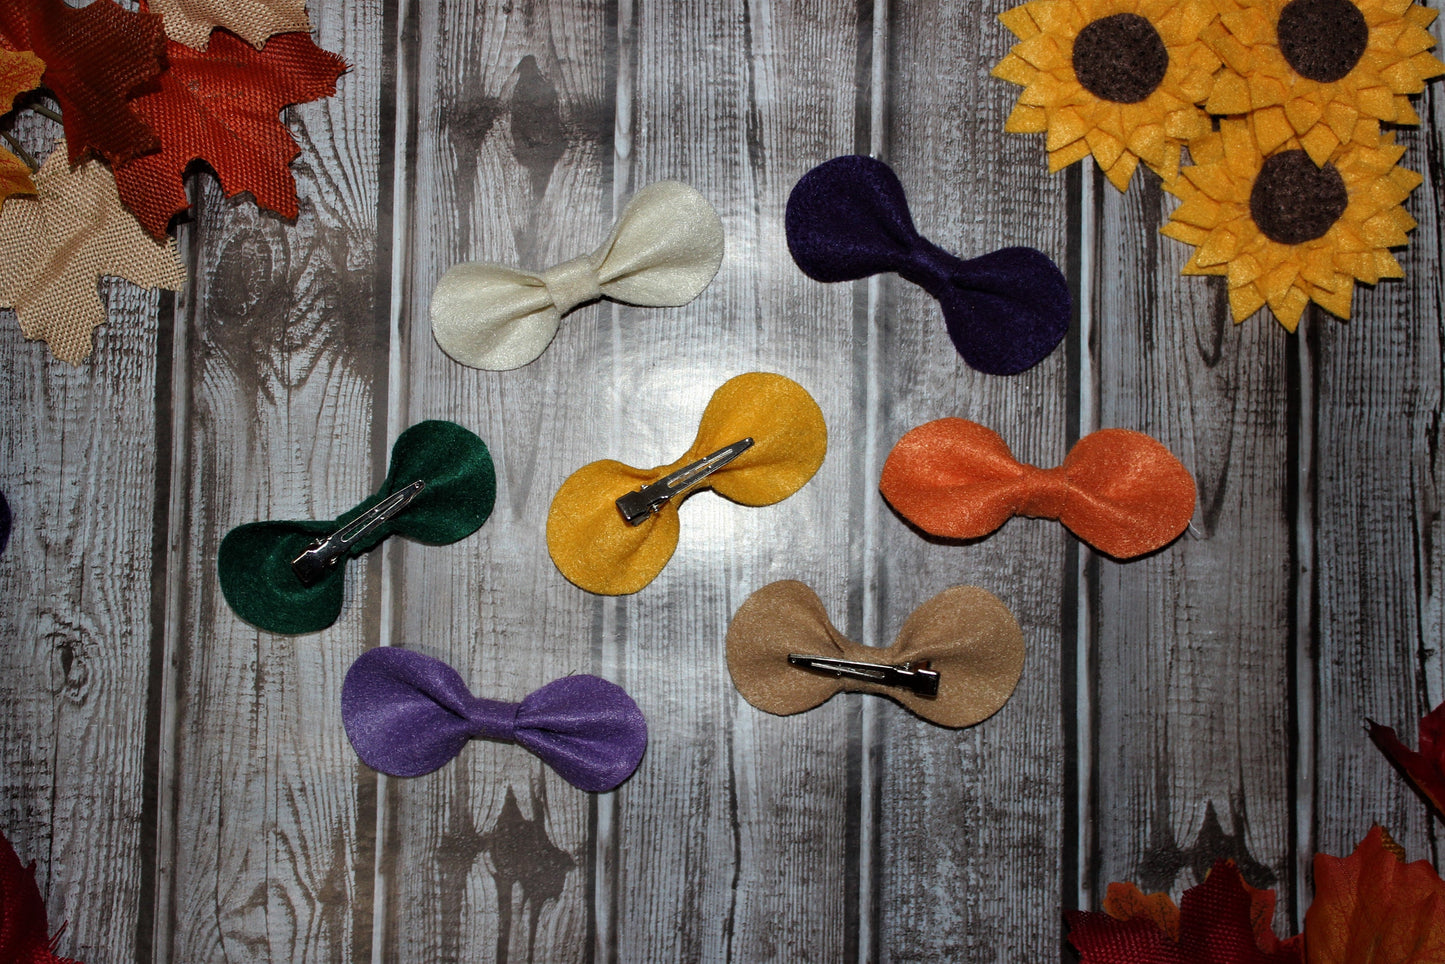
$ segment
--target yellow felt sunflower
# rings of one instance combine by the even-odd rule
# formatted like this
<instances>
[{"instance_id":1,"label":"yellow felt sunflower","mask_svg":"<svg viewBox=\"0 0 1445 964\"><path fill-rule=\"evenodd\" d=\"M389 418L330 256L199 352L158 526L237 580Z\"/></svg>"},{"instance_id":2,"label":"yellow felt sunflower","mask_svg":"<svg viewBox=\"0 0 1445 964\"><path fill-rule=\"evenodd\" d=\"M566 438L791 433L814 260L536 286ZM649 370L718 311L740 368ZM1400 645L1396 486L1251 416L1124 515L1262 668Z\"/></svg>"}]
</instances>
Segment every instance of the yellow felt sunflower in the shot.
<instances>
[{"instance_id":1,"label":"yellow felt sunflower","mask_svg":"<svg viewBox=\"0 0 1445 964\"><path fill-rule=\"evenodd\" d=\"M1211 114L1250 114L1262 148L1270 153L1294 137L1319 166L1343 143L1370 144L1377 139L1379 122L1416 125L1420 122L1406 95L1422 92L1426 79L1445 73L1445 64L1429 52L1436 42L1426 29L1437 14L1408 0L1217 0L1219 17L1203 34L1224 63L1205 106Z\"/></svg>"},{"instance_id":2,"label":"yellow felt sunflower","mask_svg":"<svg viewBox=\"0 0 1445 964\"><path fill-rule=\"evenodd\" d=\"M1178 171L1181 145L1210 131L1210 120L1199 106L1207 97L1220 61L1200 36L1215 17L1214 4L1203 0L1034 0L1001 14L1000 19L1020 40L994 70L993 75L1024 87L1005 129L1017 133L1045 133L1051 171L1057 171L1091 154L1112 183L1122 192L1141 160L1167 180Z\"/></svg>"},{"instance_id":3,"label":"yellow felt sunflower","mask_svg":"<svg viewBox=\"0 0 1445 964\"><path fill-rule=\"evenodd\" d=\"M1283 326L1293 332L1307 303L1312 300L1339 317L1349 318L1355 280L1373 284L1381 278L1403 278L1403 269L1388 249L1406 244L1416 222L1400 205L1422 180L1419 174L1397 166L1405 148L1395 145L1391 133L1370 145L1348 144L1322 167L1316 166L1297 139L1290 139L1272 151L1263 151L1248 121L1225 119L1218 130L1189 144L1194 165L1181 168L1178 177L1164 187L1183 200L1161 232L1197 247L1182 273L1227 276L1232 315L1239 323L1267 303Z\"/></svg>"}]
</instances>

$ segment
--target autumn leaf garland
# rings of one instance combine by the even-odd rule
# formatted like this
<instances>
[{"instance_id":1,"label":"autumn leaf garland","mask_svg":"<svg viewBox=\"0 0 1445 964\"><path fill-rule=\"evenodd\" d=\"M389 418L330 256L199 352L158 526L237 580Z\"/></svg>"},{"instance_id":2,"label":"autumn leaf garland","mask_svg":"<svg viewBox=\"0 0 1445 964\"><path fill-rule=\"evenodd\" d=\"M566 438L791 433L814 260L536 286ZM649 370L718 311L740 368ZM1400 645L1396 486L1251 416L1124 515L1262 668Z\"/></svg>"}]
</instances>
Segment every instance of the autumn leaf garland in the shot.
<instances>
[{"instance_id":1,"label":"autumn leaf garland","mask_svg":"<svg viewBox=\"0 0 1445 964\"><path fill-rule=\"evenodd\" d=\"M1178 907L1165 894L1143 895L1131 884L1110 884L1103 913L1069 912L1069 940L1079 952L1081 964L1397 964L1436 964L1445 959L1445 884L1427 861L1406 862L1400 847L1376 826L1347 858L1318 854L1314 858L1315 899L1305 914L1304 933L1281 941L1272 930L1274 891L1250 888L1231 861L1219 860L1199 885L1184 892Z\"/></svg>"},{"instance_id":2,"label":"autumn leaf garland","mask_svg":"<svg viewBox=\"0 0 1445 964\"><path fill-rule=\"evenodd\" d=\"M30 52L14 52L0 48L0 112L8 112L12 108L15 97L37 87L44 71L44 63ZM11 194L22 193L33 194L35 190L30 167L12 152L0 148L0 206Z\"/></svg>"},{"instance_id":3,"label":"autumn leaf garland","mask_svg":"<svg viewBox=\"0 0 1445 964\"><path fill-rule=\"evenodd\" d=\"M111 0L97 0L78 10L62 0L3 0L0 4L0 113L10 110L18 96L42 86L59 105L69 169L62 171L46 160L44 178L35 174L40 165L4 133L13 150L0 149L0 306L16 307L26 337L45 339L55 356L76 363L90 355L92 328L106 320L94 292L99 277L112 275L176 291L185 278L167 235L173 219L190 207L183 181L196 161L214 171L228 197L249 192L259 206L293 220L299 211L291 163L301 151L279 117L284 107L331 96L346 63L313 43L303 0L153 0L130 12ZM106 209L92 224L74 213L99 204ZM43 233L13 235L39 225Z\"/></svg>"},{"instance_id":4,"label":"autumn leaf garland","mask_svg":"<svg viewBox=\"0 0 1445 964\"><path fill-rule=\"evenodd\" d=\"M1131 883L1110 883L1101 913L1067 912L1070 942L1080 954L1081 964L1437 964L1445 960L1445 882L1427 860L1407 862L1402 848L1376 825L1346 859L1317 853L1313 862L1314 900L1306 912L1303 933L1281 941L1272 930L1275 892L1248 886L1231 860L1218 860L1199 885L1185 891L1178 906L1166 893L1144 894ZM1392 728L1367 720L1370 738L1438 813L1445 817L1445 706L1444 702L1419 721L1419 751L1408 749Z\"/></svg>"},{"instance_id":5,"label":"autumn leaf garland","mask_svg":"<svg viewBox=\"0 0 1445 964\"><path fill-rule=\"evenodd\" d=\"M217 31L204 53L172 41L168 43L169 69L159 77L159 90L137 98L133 105L140 116L161 134L162 150L115 169L121 197L154 237L163 237L172 218L189 207L182 179L191 160L205 160L217 174L228 197L249 191L260 206L291 220L297 216L297 194L289 165L301 151L278 117L283 107L332 95L344 62L317 47L306 33L276 35L259 51L225 31Z\"/></svg>"}]
</instances>

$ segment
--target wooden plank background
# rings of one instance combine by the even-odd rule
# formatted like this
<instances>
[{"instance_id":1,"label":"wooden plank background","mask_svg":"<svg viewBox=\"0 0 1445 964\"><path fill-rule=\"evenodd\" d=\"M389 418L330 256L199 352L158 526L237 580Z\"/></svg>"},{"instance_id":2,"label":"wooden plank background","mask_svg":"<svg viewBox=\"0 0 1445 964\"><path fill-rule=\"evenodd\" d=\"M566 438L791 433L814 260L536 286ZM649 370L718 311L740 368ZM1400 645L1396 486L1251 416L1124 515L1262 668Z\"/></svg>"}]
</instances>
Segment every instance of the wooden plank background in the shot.
<instances>
[{"instance_id":1,"label":"wooden plank background","mask_svg":"<svg viewBox=\"0 0 1445 964\"><path fill-rule=\"evenodd\" d=\"M1121 196L1087 163L1049 176L1040 139L1002 133L1018 89L987 75L1013 39L994 18L1007 2L656 0L312 0L318 41L353 64L334 99L291 109L302 216L290 226L195 179L196 214L180 231L192 283L177 297L106 283L110 319L85 366L56 363L0 312L0 483L17 520L0 576L0 826L36 872L64 953L88 961L1065 961L1063 910L1097 906L1112 879L1179 894L1223 855L1281 895L1277 930L1294 930L1310 900L1309 855L1346 852L1374 821L1386 824L1412 855L1439 858L1435 825L1361 731L1366 715L1406 730L1445 695L1441 605L1442 227L1445 104L1434 86L1417 103L1427 126L1401 135L1426 182L1408 205L1421 224L1403 257L1409 279L1359 291L1349 324L1311 310L1295 337L1264 316L1233 326L1220 282L1179 277L1188 249L1156 234L1172 203L1145 173ZM1098 557L1054 524L1019 520L974 546L923 541L877 495L881 461L905 430L949 414L994 426L1025 461L1055 465L1081 433L1116 425L1155 434L1193 469L1201 498L1191 530L1168 550L1126 565ZM771 718L736 696L722 658L727 621L749 592L783 577L808 581L850 637L887 646L912 610L949 584L980 584L1004 598L1026 630L1026 673L1011 703L976 729L945 732L880 699L839 698L801 717ZM592 597L559 576L542 538L551 495L572 469L599 457L662 465L686 448L714 388L748 369L786 373L815 395L829 423L829 458L810 485L779 506L751 510L705 494L688 503L678 555L653 584L631 598ZM934 301L898 278L820 286L798 273L786 253L782 208L797 177L829 156L872 152L895 166L925 235L965 257L1011 243L1038 246L1067 268L1078 306L1066 345L1034 370L1011 379L977 375L955 356ZM476 742L439 773L411 780L385 779L357 761L340 726L338 688L353 658L374 645L404 645L448 659L480 693L511 700L564 673L594 672L625 684L649 719L650 747L636 776L613 794L583 795L515 746ZM252 518L331 518L375 489L397 433L422 418L452 418L484 437L499 466L498 507L479 534L448 548L395 542L351 567L343 617L322 634L281 638L241 623L222 601L213 571L220 537ZM591 248L637 188L665 177L695 184L722 214L729 248L715 283L687 308L645 311L600 302L572 312L546 355L517 372L482 373L451 363L430 338L429 293L447 266L475 258L541 268ZM42 150L58 131L29 114L16 132Z\"/></svg>"}]
</instances>

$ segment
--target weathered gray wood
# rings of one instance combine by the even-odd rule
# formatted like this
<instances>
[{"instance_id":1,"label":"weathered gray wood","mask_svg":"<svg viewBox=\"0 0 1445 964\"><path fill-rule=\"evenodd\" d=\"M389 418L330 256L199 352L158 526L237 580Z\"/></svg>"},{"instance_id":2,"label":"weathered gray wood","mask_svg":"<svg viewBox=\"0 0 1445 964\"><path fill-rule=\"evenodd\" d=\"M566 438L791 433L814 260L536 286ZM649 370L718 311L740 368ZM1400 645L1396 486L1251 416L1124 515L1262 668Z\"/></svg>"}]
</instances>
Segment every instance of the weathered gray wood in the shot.
<instances>
[{"instance_id":1,"label":"weathered gray wood","mask_svg":"<svg viewBox=\"0 0 1445 964\"><path fill-rule=\"evenodd\" d=\"M1154 233L1171 205L1144 173L1123 197L1089 169L1049 176L1041 138L1001 130L1019 89L986 75L1014 39L993 17L1010 4L562 1L325 2L311 4L322 42L354 63L337 99L293 111L305 213L293 228L200 186L201 214L187 231L196 281L171 330L155 296L108 284L113 319L79 370L51 361L0 312L0 483L18 517L0 566L0 827L37 869L52 921L70 920L59 950L90 962L129 960L149 946L154 960L1050 960L1059 954L1061 909L1100 901L1110 880L1180 892L1220 855L1281 892L1280 929L1308 903L1311 852L1347 853L1372 821L1384 822L1414 857L1437 852L1426 809L1362 734L1366 715L1403 730L1445 696L1441 595L1442 185L1427 182L1408 205L1422 223L1402 257L1411 277L1357 294L1351 323L1312 313L1295 339L1265 315L1233 327L1219 281L1177 276L1189 249ZM897 169L924 234L964 256L1018 243L1084 262L1089 328L1035 370L1010 379L976 375L955 356L934 300L897 278L830 287L803 278L787 255L781 213L795 179L830 156L876 150ZM909 427L956 414L996 427L1023 460L1055 465L1077 432L1117 425L1155 434L1191 467L1201 487L1194 532L1155 556L1127 564L1096 558L1056 524L1020 519L973 546L931 543L906 526L875 491L883 456ZM727 622L749 592L782 577L807 580L854 639L887 645L913 608L955 582L984 585L1020 616L1029 650L1020 690L998 715L970 731L941 731L884 700L849 696L792 719L761 714L735 694L722 657ZM595 458L662 464L686 448L716 385L755 368L803 382L828 417L831 453L817 479L780 506L744 509L706 493L687 503L679 552L657 581L632 598L596 598L567 583L547 558L543 526L552 494L570 471ZM652 745L635 778L612 795L581 794L517 746L476 742L437 775L388 781L356 762L339 722L338 689L352 658L377 643L410 646L451 661L478 693L513 700L571 671L621 681L648 714ZM427 417L452 418L483 436L497 460L500 499L484 529L452 547L395 543L352 566L345 613L331 631L290 640L243 626L221 600L213 571L219 538L244 520L334 516L375 488L396 432ZM723 213L729 252L715 284L685 309L579 308L542 359L514 373L476 373L445 358L429 335L428 299L443 269L468 258L543 267L592 247L636 188L666 176L694 183ZM1429 172L1445 166L1445 105L1432 88L1405 164ZM147 761L160 766L154 804L145 798Z\"/></svg>"},{"instance_id":2,"label":"weathered gray wood","mask_svg":"<svg viewBox=\"0 0 1445 964\"><path fill-rule=\"evenodd\" d=\"M819 473L802 491L776 506L749 509L703 494L686 504L678 553L652 586L611 606L620 630L614 650L651 724L651 745L641 771L618 795L615 942L599 948L599 957L627 961L719 960L834 961L843 959L851 942L849 814L861 805L847 767L857 705L841 698L801 716L780 718L761 713L736 695L724 662L724 638L731 615L750 593L775 579L798 578L816 588L837 625L846 627L858 593L856 544L866 480L859 468L862 381L850 285L822 286L801 275L787 253L782 210L795 180L816 163L856 149L859 4L638 3L622 5L623 49L619 102L631 102L630 153L617 178L632 189L666 177L693 183L719 210L727 232L727 253L716 281L695 303L671 312L621 311L621 336L641 338L642 354L622 350L609 357L613 418L606 446L589 452L643 466L670 462L690 443L710 394L728 378L753 369L782 373L803 385L820 404L829 428L829 455Z\"/></svg>"},{"instance_id":3,"label":"weathered gray wood","mask_svg":"<svg viewBox=\"0 0 1445 964\"><path fill-rule=\"evenodd\" d=\"M597 664L602 603L567 584L550 561L543 536L551 496L566 474L587 461L604 410L596 393L608 383L610 336L606 306L585 307L566 318L554 343L539 360L515 372L489 373L462 367L439 350L430 333L431 290L445 269L467 259L500 261L539 270L587 251L603 241L614 214L610 180L613 115L608 5L596 2L525 5L460 1L409 7L403 25L405 71L399 124L416 156L399 158L398 237L407 267L402 284L402 372L393 416L405 425L428 417L452 419L476 432L490 447L499 474L497 507L479 534L451 547L397 546L392 573L393 643L446 659L481 696L516 701L553 678L584 671L615 678L615 668ZM382 865L387 910L379 951L386 960L583 960L589 954L591 865L589 821L594 801L516 745L476 741L437 774L386 784Z\"/></svg>"},{"instance_id":4,"label":"weathered gray wood","mask_svg":"<svg viewBox=\"0 0 1445 964\"><path fill-rule=\"evenodd\" d=\"M1067 536L1057 525L1019 519L980 543L964 546L924 540L884 503L880 499L878 589L869 642L887 645L913 609L952 584L976 584L998 595L1020 620L1028 647L1023 677L1009 704L973 730L947 731L921 721L890 703L879 702L877 744L880 761L877 933L877 960L1048 960L1058 954L1063 840L1065 796L1061 672L1073 626L1063 623ZM1005 134L1002 128L1020 89L987 75L1014 39L994 17L1009 4L992 2L981 5L891 4L888 37L886 157L899 173L921 232L942 247L968 258L1012 244L1033 245L1067 265L1066 177L1047 175L1040 139ZM1051 465L1063 456L1068 431L1067 350L1063 346L1034 369L1013 377L985 376L967 367L949 341L937 302L909 283L889 276L876 322L879 424L871 485L892 445L910 428L946 415L970 418L999 431L1022 460Z\"/></svg>"},{"instance_id":5,"label":"weathered gray wood","mask_svg":"<svg viewBox=\"0 0 1445 964\"><path fill-rule=\"evenodd\" d=\"M174 519L168 667L174 667L174 706L162 791L167 807L160 831L163 905L157 914L156 960L346 960L370 956L372 871L367 857L373 817L364 810L375 780L357 761L340 725L339 690L347 666L377 636L377 557L349 565L345 610L333 628L293 639L260 631L242 622L224 603L215 574L217 546L230 527L255 519L332 518L372 493L387 469L382 434L387 362L385 317L376 311L377 280L389 266L376 264L381 4L349 1L310 4L321 46L340 52L353 66L335 98L293 110L290 123L303 148L304 168L297 167L303 214L295 226L221 198L214 182L203 180L195 228L193 298L175 336L180 357L175 404L181 407L172 484L183 489L184 517Z\"/></svg>"},{"instance_id":6,"label":"weathered gray wood","mask_svg":"<svg viewBox=\"0 0 1445 964\"><path fill-rule=\"evenodd\" d=\"M7 417L0 421L0 486L14 513L14 531L0 565L0 827L25 864L33 860L52 925L70 921L58 950L86 961L132 960L142 900L141 814L152 615L150 597L156 465L155 394L158 294L110 281L103 286L110 322L97 333L95 353L76 367L51 358L42 342L25 342L11 312L0 312L0 375Z\"/></svg>"},{"instance_id":7,"label":"weathered gray wood","mask_svg":"<svg viewBox=\"0 0 1445 964\"><path fill-rule=\"evenodd\" d=\"M1344 324L1317 312L1310 320L1308 376L1314 398L1313 417L1315 656L1314 755L1306 775L1314 787L1310 849L1348 855L1374 822L1384 825L1413 858L1439 857L1438 840L1426 807L1367 738L1362 728L1366 717L1394 726L1413 747L1418 719L1442 700L1442 662L1440 522L1441 499L1442 338L1445 334L1445 281L1440 252L1442 185L1433 175L1445 159L1445 107L1435 84L1417 106L1429 129L1400 131L1398 140L1409 147L1401 165L1425 173L1425 182L1405 205L1420 222L1408 248L1398 254L1407 278L1356 290L1353 319Z\"/></svg>"},{"instance_id":8,"label":"weathered gray wood","mask_svg":"<svg viewBox=\"0 0 1445 964\"><path fill-rule=\"evenodd\" d=\"M1092 379L1084 386L1088 428L1124 427L1153 435L1180 458L1195 477L1199 500L1191 529L1170 547L1129 563L1092 555L1085 568L1094 714L1095 876L1088 882L1095 907L1110 880L1133 880L1147 891L1179 892L1199 882L1218 857L1233 857L1250 884L1279 889L1282 924L1289 918L1292 865L1290 686L1292 583L1289 363L1294 339L1266 312L1236 326L1230 320L1223 281L1179 275L1193 249L1156 233L1175 203L1163 194L1158 178L1141 169L1125 195L1096 177L1098 205Z\"/></svg>"}]
</instances>

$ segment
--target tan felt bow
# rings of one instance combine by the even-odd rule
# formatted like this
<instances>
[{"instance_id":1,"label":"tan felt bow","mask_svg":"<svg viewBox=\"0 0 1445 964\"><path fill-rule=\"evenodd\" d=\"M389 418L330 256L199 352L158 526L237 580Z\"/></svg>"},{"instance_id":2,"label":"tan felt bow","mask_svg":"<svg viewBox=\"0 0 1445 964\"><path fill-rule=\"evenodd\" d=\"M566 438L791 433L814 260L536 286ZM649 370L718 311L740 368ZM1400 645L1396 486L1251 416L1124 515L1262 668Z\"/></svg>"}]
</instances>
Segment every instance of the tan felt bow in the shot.
<instances>
[{"instance_id":1,"label":"tan felt bow","mask_svg":"<svg viewBox=\"0 0 1445 964\"><path fill-rule=\"evenodd\" d=\"M643 188L628 203L606 243L595 251L535 274L498 264L467 263L454 266L443 275L434 292L431 309L434 338L448 355L465 365L490 370L507 370L524 366L539 357L554 338L562 316L576 306L602 297L629 304L656 307L685 305L706 289L720 267L724 243L722 224L715 210L693 187L674 181L661 181Z\"/></svg>"},{"instance_id":2,"label":"tan felt bow","mask_svg":"<svg viewBox=\"0 0 1445 964\"><path fill-rule=\"evenodd\" d=\"M737 689L754 707L784 716L814 708L840 691L870 692L892 698L916 714L937 725L954 728L974 725L991 716L1008 701L1021 675L1024 658L1023 636L1016 619L998 598L978 587L956 586L943 591L917 609L905 623L893 646L883 649L849 641L830 622L820 599L805 583L789 580L770 584L752 594L735 613L726 638L727 663ZM839 678L788 663L789 654L831 657L877 664L928 663L939 675L937 696L929 697L901 688L853 679Z\"/></svg>"}]
</instances>

